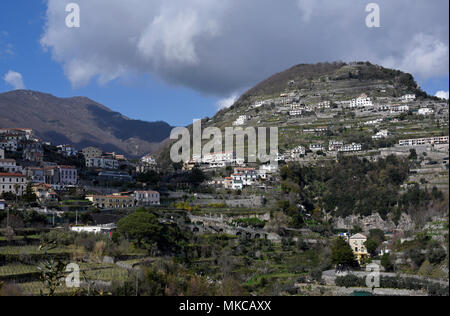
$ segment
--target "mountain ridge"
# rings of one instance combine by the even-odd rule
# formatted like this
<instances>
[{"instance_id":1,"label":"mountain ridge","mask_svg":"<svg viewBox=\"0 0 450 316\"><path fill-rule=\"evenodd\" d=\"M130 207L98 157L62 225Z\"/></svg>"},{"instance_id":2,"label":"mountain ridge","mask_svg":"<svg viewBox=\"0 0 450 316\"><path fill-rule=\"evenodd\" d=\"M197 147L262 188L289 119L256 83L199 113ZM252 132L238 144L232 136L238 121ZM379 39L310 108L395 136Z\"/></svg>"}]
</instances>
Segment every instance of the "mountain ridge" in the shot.
<instances>
[{"instance_id":1,"label":"mountain ridge","mask_svg":"<svg viewBox=\"0 0 450 316\"><path fill-rule=\"evenodd\" d=\"M68 143L74 145L79 149L88 146L97 146L106 151L113 151L135 157L155 152L163 141L169 136L172 128L168 123L160 121L150 122L132 119L112 110L106 106L83 96L64 98L57 97L47 93L29 90L15 90L0 94L0 128L30 128L34 130L37 136L56 145Z\"/></svg>"}]
</instances>

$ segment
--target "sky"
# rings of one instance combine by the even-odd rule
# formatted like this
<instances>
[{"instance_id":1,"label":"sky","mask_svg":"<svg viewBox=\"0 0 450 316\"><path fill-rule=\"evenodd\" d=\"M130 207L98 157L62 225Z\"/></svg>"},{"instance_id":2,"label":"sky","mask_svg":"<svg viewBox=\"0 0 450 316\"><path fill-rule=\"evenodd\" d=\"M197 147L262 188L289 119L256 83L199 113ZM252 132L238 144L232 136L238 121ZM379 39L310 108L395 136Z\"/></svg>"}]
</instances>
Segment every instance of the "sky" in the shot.
<instances>
[{"instance_id":1,"label":"sky","mask_svg":"<svg viewBox=\"0 0 450 316\"><path fill-rule=\"evenodd\" d=\"M297 64L331 61L366 61L412 73L422 88L430 94L448 98L449 84L449 0L380 0L375 2L379 8L380 26L368 28L366 22L367 16L375 12L365 10L371 1L355 0L221 0L2 0L0 6L0 92L16 89L29 89L50 93L59 97L86 96L131 118L152 121L164 120L174 126L183 126L191 123L194 118L211 117L221 108L230 106L245 91L269 76ZM79 27L68 27L66 7L70 2L79 6Z\"/></svg>"}]
</instances>

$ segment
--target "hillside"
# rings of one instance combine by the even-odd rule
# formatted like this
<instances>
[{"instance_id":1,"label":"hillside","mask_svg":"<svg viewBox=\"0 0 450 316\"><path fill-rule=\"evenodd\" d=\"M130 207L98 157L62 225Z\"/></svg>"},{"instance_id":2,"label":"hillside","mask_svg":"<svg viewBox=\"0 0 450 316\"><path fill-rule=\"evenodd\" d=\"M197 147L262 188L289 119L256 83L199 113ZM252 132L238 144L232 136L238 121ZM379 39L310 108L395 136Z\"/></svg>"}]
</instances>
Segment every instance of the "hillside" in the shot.
<instances>
[{"instance_id":1,"label":"hillside","mask_svg":"<svg viewBox=\"0 0 450 316\"><path fill-rule=\"evenodd\" d=\"M229 116L249 107L259 101L276 99L283 93L294 93L302 103L309 104L326 100L342 101L352 99L364 93L373 98L380 97L398 97L404 94L411 93L423 98L428 96L416 83L412 75L396 70L386 68L366 62L358 62L349 64L340 62L333 63L301 64L274 75L263 81L243 94L233 106L218 113L214 118L216 122L226 120Z\"/></svg>"},{"instance_id":2,"label":"hillside","mask_svg":"<svg viewBox=\"0 0 450 316\"><path fill-rule=\"evenodd\" d=\"M222 129L233 126L238 118L244 116L247 120L239 126L246 127L253 126L264 127L279 126L279 144L282 152L300 145L308 147L312 143L325 143L332 140L344 141L348 143L366 143L365 148L378 148L372 140L373 131L362 124L370 120L388 120L393 116L388 109L380 109L383 105L390 106L403 102L399 99L406 94L414 94L418 98L411 104L411 111L423 106L430 106L443 101L427 95L418 85L412 75L398 70L384 68L367 62L356 62L352 63L334 62L335 63L302 64L273 75L246 92L230 107L219 111L214 117L203 119L202 127L218 127ZM364 93L374 102L374 106L366 109L350 109L347 102L360 96ZM383 127L396 130L409 128L408 124L415 129L414 122L397 126L387 123ZM326 133L307 133L303 131L326 126ZM162 160L168 160L168 143L161 151ZM417 130L422 135L433 134L432 126L428 131L422 127ZM291 110L297 110L302 114L292 114ZM390 140L390 144L397 140L394 136ZM327 103L326 109L319 104ZM399 132L397 137L402 137Z\"/></svg>"},{"instance_id":3,"label":"hillside","mask_svg":"<svg viewBox=\"0 0 450 316\"><path fill-rule=\"evenodd\" d=\"M63 144L67 143L75 145L79 149L89 145L98 146L107 151L113 151L131 156L139 156L156 150L161 142L170 135L171 126L164 122L147 122L130 119L86 97L60 98L48 94L25 90L18 90L0 94L0 128L31 128L35 131L37 136L54 144Z\"/></svg>"}]
</instances>

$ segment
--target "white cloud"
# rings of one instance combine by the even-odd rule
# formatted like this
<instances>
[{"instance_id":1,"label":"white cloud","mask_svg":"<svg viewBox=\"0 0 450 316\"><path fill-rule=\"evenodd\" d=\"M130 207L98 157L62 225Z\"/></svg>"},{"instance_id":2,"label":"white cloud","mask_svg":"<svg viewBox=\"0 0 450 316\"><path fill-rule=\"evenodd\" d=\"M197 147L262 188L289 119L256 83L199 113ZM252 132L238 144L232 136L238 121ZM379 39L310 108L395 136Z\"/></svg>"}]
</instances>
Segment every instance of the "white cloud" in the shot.
<instances>
[{"instance_id":1,"label":"white cloud","mask_svg":"<svg viewBox=\"0 0 450 316\"><path fill-rule=\"evenodd\" d=\"M415 36L407 46L403 55L398 58L390 57L383 63L390 67L398 68L423 78L428 78L438 76L448 75L449 59L449 46L440 39L428 34L420 33Z\"/></svg>"},{"instance_id":2,"label":"white cloud","mask_svg":"<svg viewBox=\"0 0 450 316\"><path fill-rule=\"evenodd\" d=\"M295 64L342 60L347 61L368 60L411 72L414 76L431 77L448 75L448 0L436 0L432 4L426 1L392 0L380 0L382 29L367 29L365 22L365 2L350 0L287 0L283 1L263 0L233 0L221 1L199 0L76 0L80 6L81 28L71 29L65 26L65 5L72 0L47 0L46 26L40 44L51 53L53 58L63 66L66 76L75 87L83 86L96 79L101 85L130 74L149 74L154 75L170 83L190 88L200 92L224 97L251 86L271 75Z\"/></svg>"},{"instance_id":3,"label":"white cloud","mask_svg":"<svg viewBox=\"0 0 450 316\"><path fill-rule=\"evenodd\" d=\"M449 91L438 91L435 96L439 98L449 100Z\"/></svg>"},{"instance_id":4,"label":"white cloud","mask_svg":"<svg viewBox=\"0 0 450 316\"><path fill-rule=\"evenodd\" d=\"M239 96L237 95L239 94L234 94L226 98L222 99L217 102L217 107L220 109L228 108L232 106L237 100Z\"/></svg>"},{"instance_id":5,"label":"white cloud","mask_svg":"<svg viewBox=\"0 0 450 316\"><path fill-rule=\"evenodd\" d=\"M3 79L8 85L12 86L14 90L26 89L23 79L22 75L20 73L10 70L5 74Z\"/></svg>"}]
</instances>

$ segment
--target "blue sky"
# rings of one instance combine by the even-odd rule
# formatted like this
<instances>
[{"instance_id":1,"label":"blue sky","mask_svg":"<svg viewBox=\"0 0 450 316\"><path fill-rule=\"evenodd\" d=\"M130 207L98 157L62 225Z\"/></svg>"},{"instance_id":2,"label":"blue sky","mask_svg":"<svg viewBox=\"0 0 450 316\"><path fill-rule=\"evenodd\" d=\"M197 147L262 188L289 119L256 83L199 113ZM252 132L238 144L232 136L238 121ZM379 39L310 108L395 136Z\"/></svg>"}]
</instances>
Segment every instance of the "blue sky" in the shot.
<instances>
[{"instance_id":1,"label":"blue sky","mask_svg":"<svg viewBox=\"0 0 450 316\"><path fill-rule=\"evenodd\" d=\"M100 85L92 81L88 86L80 88L72 88L71 83L66 77L60 64L52 60L50 53L42 48L39 42L44 28L46 7L45 2L38 0L5 0L1 2L0 19L0 47L7 47L10 43L12 52L3 51L0 55L0 78L11 69L22 74L27 89L45 92L60 97L86 96L132 118L150 121L165 121L175 126L181 126L189 124L193 118L200 118L214 115L217 109L216 103L219 98L209 95L199 93L193 90L178 86L166 84L162 80L149 75L140 75L139 77L115 80L104 85ZM10 91L12 87L0 80L0 92Z\"/></svg>"},{"instance_id":2,"label":"blue sky","mask_svg":"<svg viewBox=\"0 0 450 316\"><path fill-rule=\"evenodd\" d=\"M82 26L77 33L58 24L66 14L60 7L61 0L2 0L0 8L0 92L11 90L12 86L3 81L4 75L11 70L21 74L26 88L53 94L60 97L86 96L132 118L150 121L164 120L175 126L188 125L192 119L215 115L220 100L233 100L243 91L272 74L299 63L341 60L367 60L412 72L423 89L433 96L438 91L449 91L448 60L448 1L435 0L442 7L436 9L422 1L414 1L409 7L411 11L402 17L388 1L384 6L386 18L382 15L383 29L369 32L360 20L364 20L364 3L357 0L359 6L345 1L331 13L320 7L308 0L288 0L282 5L298 8L298 12L272 14L270 22L258 23L267 12L274 12L273 1L261 0L256 10L247 4L253 1L239 2L233 7L190 0L191 6L185 9L175 0L164 2L160 0L140 1L150 15L140 14L144 8L125 8L135 22L126 17L109 18L120 12L126 1L80 0L82 24L105 22L93 29ZM321 23L320 19L341 9L349 15L345 20L358 26L337 21L334 27L330 22L330 30L322 33L315 23ZM74 74L72 64L75 59L83 62L80 67L92 68L94 64L89 56L96 55L103 65L81 80ZM277 27L287 28L286 20L296 19L297 14L299 28L290 30L289 34L277 31ZM143 37L133 47L121 49L134 33ZM338 28L351 30L354 34L340 38L329 33ZM324 54L324 44L329 45L336 37L336 52ZM362 50L355 49L345 50L349 40L354 47L369 46ZM104 10L95 10L94 3L98 6L102 2L109 4ZM316 32L314 39L306 37L307 29ZM111 77L111 71L118 63L121 67ZM137 47L143 50L138 58L133 50ZM421 26L413 16L421 13ZM423 59L436 59L435 63L423 63ZM328 39L330 43L317 42L317 38ZM44 35L48 35L45 47L41 42ZM258 11L256 17L244 13ZM109 77L101 83L97 79L103 76ZM414 40L422 45L417 49ZM59 40L60 32L65 40ZM412 47L414 54L408 54Z\"/></svg>"}]
</instances>

